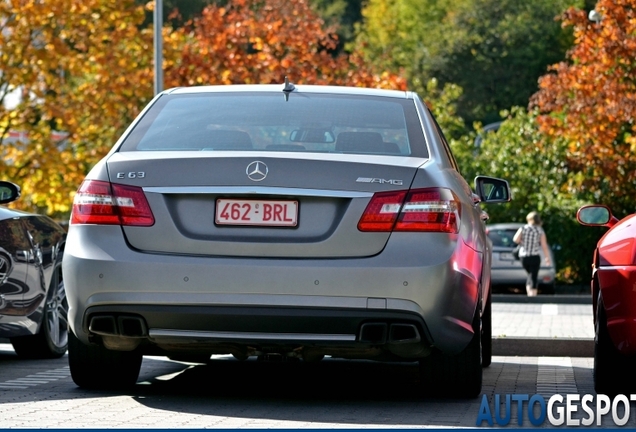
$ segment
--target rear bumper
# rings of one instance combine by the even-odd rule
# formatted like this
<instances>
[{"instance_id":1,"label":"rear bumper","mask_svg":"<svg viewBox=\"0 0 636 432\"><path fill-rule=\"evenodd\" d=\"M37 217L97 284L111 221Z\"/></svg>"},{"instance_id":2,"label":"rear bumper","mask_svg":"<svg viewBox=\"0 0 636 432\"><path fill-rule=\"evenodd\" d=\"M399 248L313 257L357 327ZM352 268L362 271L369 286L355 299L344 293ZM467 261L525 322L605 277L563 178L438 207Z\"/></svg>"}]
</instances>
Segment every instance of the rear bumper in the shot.
<instances>
[{"instance_id":1,"label":"rear bumper","mask_svg":"<svg viewBox=\"0 0 636 432\"><path fill-rule=\"evenodd\" d=\"M69 306L69 324L79 339L88 344L91 333L109 339L108 335L90 332L92 316L112 316L116 324L121 316L141 317L146 333L139 336L143 343L169 350L178 350L196 344L200 347L252 347L341 346L353 351L379 345L389 349L392 324L412 325L420 339L417 343L423 347L434 346L448 354L460 352L473 337L472 320L479 301L479 284L475 276L457 267L456 242L442 241L434 246L426 245L408 233L393 236L382 254L366 258L344 259L275 259L175 256L149 254L131 250L125 242L120 228L115 226L74 226L69 232L63 267ZM362 335L365 324L374 324L373 333L386 328L386 339L365 341Z\"/></svg>"},{"instance_id":2,"label":"rear bumper","mask_svg":"<svg viewBox=\"0 0 636 432\"><path fill-rule=\"evenodd\" d=\"M393 310L370 310L341 308L306 308L239 306L191 306L106 305L91 307L86 311L83 332L99 337L106 346L116 349L156 348L169 352L231 353L241 357L272 352L305 354L311 352L326 355L353 355L357 352L371 356L392 355L405 358L418 358L429 354L431 345L430 336L421 317L416 313Z\"/></svg>"}]
</instances>

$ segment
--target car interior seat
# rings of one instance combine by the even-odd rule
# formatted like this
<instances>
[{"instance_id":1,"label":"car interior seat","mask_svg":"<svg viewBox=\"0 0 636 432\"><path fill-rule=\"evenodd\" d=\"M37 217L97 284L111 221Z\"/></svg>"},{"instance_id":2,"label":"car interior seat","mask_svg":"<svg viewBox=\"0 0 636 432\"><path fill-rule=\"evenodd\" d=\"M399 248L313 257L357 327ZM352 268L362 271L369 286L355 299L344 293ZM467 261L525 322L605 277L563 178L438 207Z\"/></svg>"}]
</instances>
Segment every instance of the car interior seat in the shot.
<instances>
[{"instance_id":1,"label":"car interior seat","mask_svg":"<svg viewBox=\"0 0 636 432\"><path fill-rule=\"evenodd\" d=\"M381 134L376 132L341 132L338 136L336 141L335 150L339 152L368 153L386 153L384 141Z\"/></svg>"}]
</instances>

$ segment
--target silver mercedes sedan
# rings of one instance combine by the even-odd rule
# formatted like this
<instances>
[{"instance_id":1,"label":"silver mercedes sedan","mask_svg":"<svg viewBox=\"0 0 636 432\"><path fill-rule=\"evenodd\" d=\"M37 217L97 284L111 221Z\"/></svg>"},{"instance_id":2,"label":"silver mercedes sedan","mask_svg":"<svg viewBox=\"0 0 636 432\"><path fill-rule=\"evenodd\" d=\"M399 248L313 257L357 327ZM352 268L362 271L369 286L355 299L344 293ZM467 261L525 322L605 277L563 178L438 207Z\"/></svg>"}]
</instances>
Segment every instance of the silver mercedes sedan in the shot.
<instances>
[{"instance_id":1,"label":"silver mercedes sedan","mask_svg":"<svg viewBox=\"0 0 636 432\"><path fill-rule=\"evenodd\" d=\"M475 178L474 191L462 177L443 134L432 115L415 93L343 87L287 85L237 85L169 89L155 97L79 187L74 201L63 265L69 308L69 363L74 382L81 387L120 387L136 383L143 355L165 355L171 358L205 362L214 354L230 354L237 358L281 356L312 362L327 357L420 362L422 391L447 391L460 397L476 397L481 391L482 368L491 362L490 246L485 233L483 204L509 201L510 192L507 181L485 176Z\"/></svg>"}]
</instances>

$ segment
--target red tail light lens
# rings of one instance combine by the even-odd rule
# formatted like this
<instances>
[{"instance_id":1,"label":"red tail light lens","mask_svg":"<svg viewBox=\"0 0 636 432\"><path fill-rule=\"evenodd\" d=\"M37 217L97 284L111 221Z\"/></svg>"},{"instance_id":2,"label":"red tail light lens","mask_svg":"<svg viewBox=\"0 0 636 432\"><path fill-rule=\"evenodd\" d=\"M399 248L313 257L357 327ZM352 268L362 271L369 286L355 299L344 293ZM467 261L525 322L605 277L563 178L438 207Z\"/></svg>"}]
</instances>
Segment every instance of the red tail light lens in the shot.
<instances>
[{"instance_id":1,"label":"red tail light lens","mask_svg":"<svg viewBox=\"0 0 636 432\"><path fill-rule=\"evenodd\" d=\"M359 231L374 231L378 232L399 231L456 233L459 231L460 207L459 201L450 190L442 188L430 188L408 191L400 191L374 194L358 225Z\"/></svg>"},{"instance_id":2,"label":"red tail light lens","mask_svg":"<svg viewBox=\"0 0 636 432\"><path fill-rule=\"evenodd\" d=\"M94 180L86 180L81 185L74 199L71 220L71 224L103 224L133 226L152 226L154 222L154 217L143 191L140 187L123 185Z\"/></svg>"},{"instance_id":3,"label":"red tail light lens","mask_svg":"<svg viewBox=\"0 0 636 432\"><path fill-rule=\"evenodd\" d=\"M385 232L393 229L406 195L407 191L397 191L395 192L387 192L374 194L358 224L359 231L374 232Z\"/></svg>"}]
</instances>

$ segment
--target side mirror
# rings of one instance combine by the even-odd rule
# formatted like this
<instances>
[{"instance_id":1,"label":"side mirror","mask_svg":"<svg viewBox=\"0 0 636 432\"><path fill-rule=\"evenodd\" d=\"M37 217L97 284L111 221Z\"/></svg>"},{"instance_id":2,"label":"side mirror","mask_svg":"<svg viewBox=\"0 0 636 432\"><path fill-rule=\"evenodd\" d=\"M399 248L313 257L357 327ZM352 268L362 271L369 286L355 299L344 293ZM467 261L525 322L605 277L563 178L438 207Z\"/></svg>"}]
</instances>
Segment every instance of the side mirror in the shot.
<instances>
[{"instance_id":1,"label":"side mirror","mask_svg":"<svg viewBox=\"0 0 636 432\"><path fill-rule=\"evenodd\" d=\"M5 181L0 181L0 204L9 203L16 200L20 197L20 187L13 183Z\"/></svg>"},{"instance_id":2,"label":"side mirror","mask_svg":"<svg viewBox=\"0 0 636 432\"><path fill-rule=\"evenodd\" d=\"M611 211L608 206L594 204L596 205L587 205L580 208L577 212L576 218L579 223L585 226L605 226L610 227L614 225L618 222L618 219L612 215Z\"/></svg>"},{"instance_id":3,"label":"side mirror","mask_svg":"<svg viewBox=\"0 0 636 432\"><path fill-rule=\"evenodd\" d=\"M505 180L492 177L482 176L477 176L474 181L476 193L478 195L482 202L489 203L496 203L509 202L511 198L510 188L508 182Z\"/></svg>"}]
</instances>

